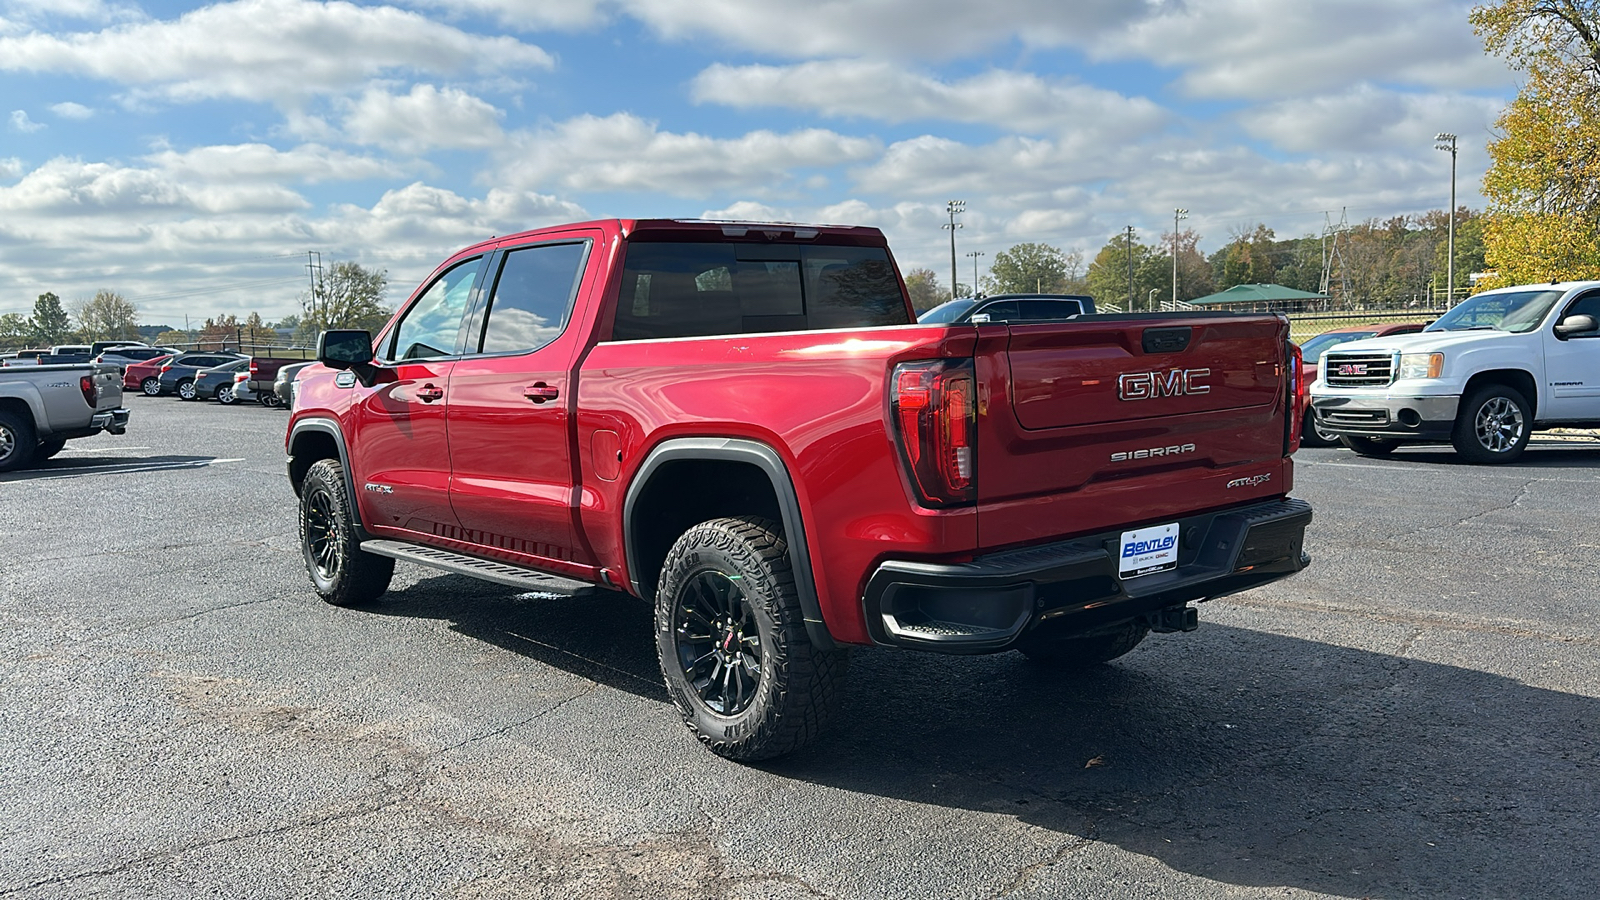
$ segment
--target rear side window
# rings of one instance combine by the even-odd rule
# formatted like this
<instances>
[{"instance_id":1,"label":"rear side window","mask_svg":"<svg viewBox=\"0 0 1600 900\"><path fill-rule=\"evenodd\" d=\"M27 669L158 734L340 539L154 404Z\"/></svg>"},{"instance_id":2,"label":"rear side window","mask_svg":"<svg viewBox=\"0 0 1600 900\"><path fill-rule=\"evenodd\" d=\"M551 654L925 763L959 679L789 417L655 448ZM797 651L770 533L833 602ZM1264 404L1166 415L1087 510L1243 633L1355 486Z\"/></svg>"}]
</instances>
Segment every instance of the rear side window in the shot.
<instances>
[{"instance_id":1,"label":"rear side window","mask_svg":"<svg viewBox=\"0 0 1600 900\"><path fill-rule=\"evenodd\" d=\"M1021 319L1029 321L1054 320L1064 319L1082 312L1081 304L1075 300L1024 299L1019 302Z\"/></svg>"},{"instance_id":2,"label":"rear side window","mask_svg":"<svg viewBox=\"0 0 1600 900\"><path fill-rule=\"evenodd\" d=\"M895 273L883 248L766 244L632 242L628 247L612 339L616 341L899 325L910 321Z\"/></svg>"},{"instance_id":3,"label":"rear side window","mask_svg":"<svg viewBox=\"0 0 1600 900\"><path fill-rule=\"evenodd\" d=\"M506 253L489 302L486 325L481 340L481 353L531 351L547 344L561 334L567 323L581 279L589 242L575 242L522 248Z\"/></svg>"}]
</instances>

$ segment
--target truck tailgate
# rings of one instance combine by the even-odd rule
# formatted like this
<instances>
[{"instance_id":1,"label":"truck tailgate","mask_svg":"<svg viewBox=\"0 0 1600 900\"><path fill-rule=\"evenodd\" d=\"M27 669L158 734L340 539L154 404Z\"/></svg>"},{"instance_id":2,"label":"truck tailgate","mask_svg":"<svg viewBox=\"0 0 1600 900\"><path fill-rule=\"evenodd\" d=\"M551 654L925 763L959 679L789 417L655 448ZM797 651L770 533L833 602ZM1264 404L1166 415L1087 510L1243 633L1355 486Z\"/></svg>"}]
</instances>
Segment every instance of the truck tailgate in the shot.
<instances>
[{"instance_id":1,"label":"truck tailgate","mask_svg":"<svg viewBox=\"0 0 1600 900\"><path fill-rule=\"evenodd\" d=\"M1233 505L1288 492L1291 469L1283 455L1285 439L1287 321L1272 315L1171 314L1091 317L1053 324L980 326L976 358L979 393L978 473L979 543L987 549L1069 534L1168 521L1188 513Z\"/></svg>"}]
</instances>

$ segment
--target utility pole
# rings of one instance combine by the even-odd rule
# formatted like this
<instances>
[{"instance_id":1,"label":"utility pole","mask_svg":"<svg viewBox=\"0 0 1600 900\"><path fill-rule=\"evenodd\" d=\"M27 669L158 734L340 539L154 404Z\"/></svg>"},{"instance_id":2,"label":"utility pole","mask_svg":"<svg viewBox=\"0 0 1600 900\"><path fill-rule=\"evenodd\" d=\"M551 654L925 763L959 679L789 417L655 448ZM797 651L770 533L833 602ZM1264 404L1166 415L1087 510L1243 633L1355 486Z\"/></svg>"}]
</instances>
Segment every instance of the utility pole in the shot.
<instances>
[{"instance_id":1,"label":"utility pole","mask_svg":"<svg viewBox=\"0 0 1600 900\"><path fill-rule=\"evenodd\" d=\"M1448 211L1447 277L1446 294L1446 307L1453 303L1454 281L1453 273L1454 261L1454 231L1456 204L1457 135L1452 133L1438 133L1436 137L1435 149L1449 152L1451 159L1450 205Z\"/></svg>"},{"instance_id":2,"label":"utility pole","mask_svg":"<svg viewBox=\"0 0 1600 900\"><path fill-rule=\"evenodd\" d=\"M1133 256L1133 243L1134 227L1130 225L1126 227L1128 282L1128 311L1132 313L1135 309L1134 303Z\"/></svg>"},{"instance_id":3,"label":"utility pole","mask_svg":"<svg viewBox=\"0 0 1600 900\"><path fill-rule=\"evenodd\" d=\"M1174 223L1172 257L1172 300L1175 305L1178 301L1178 258L1179 236L1179 221L1188 217L1188 210L1183 208L1174 208Z\"/></svg>"},{"instance_id":4,"label":"utility pole","mask_svg":"<svg viewBox=\"0 0 1600 900\"><path fill-rule=\"evenodd\" d=\"M308 274L310 275L312 308L316 310L319 300L322 304L319 314L320 323L325 329L327 324L326 317L325 299L321 297L319 286L321 279L322 268L320 251L314 251L308 250ZM315 263L311 261L315 256Z\"/></svg>"},{"instance_id":5,"label":"utility pole","mask_svg":"<svg viewBox=\"0 0 1600 900\"><path fill-rule=\"evenodd\" d=\"M952 271L952 278L951 287L952 299L956 298L957 280L958 282L955 231L963 226L955 221L955 216L964 212L965 202L961 200L949 200L947 204L947 211L950 220L948 224L940 227L950 230L950 244Z\"/></svg>"},{"instance_id":6,"label":"utility pole","mask_svg":"<svg viewBox=\"0 0 1600 900\"><path fill-rule=\"evenodd\" d=\"M974 277L973 288L973 294L974 298L978 298L978 258L986 254L980 251L973 251L964 255L973 258Z\"/></svg>"}]
</instances>

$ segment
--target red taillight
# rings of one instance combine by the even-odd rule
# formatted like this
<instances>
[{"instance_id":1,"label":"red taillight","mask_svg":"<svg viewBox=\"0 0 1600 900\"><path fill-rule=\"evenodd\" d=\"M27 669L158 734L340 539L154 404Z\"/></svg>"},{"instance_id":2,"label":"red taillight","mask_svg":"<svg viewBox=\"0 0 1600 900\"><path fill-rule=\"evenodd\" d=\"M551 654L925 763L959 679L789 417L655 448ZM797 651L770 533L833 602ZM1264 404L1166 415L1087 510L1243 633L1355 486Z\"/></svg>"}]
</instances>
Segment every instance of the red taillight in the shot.
<instances>
[{"instance_id":1,"label":"red taillight","mask_svg":"<svg viewBox=\"0 0 1600 900\"><path fill-rule=\"evenodd\" d=\"M91 408L96 408L98 399L98 392L91 376L82 376L80 379L80 389L85 400Z\"/></svg>"},{"instance_id":2,"label":"red taillight","mask_svg":"<svg viewBox=\"0 0 1600 900\"><path fill-rule=\"evenodd\" d=\"M1291 455L1299 449L1301 441L1307 389L1303 375L1303 355L1300 347L1291 343L1288 347L1287 412L1287 429L1285 449L1285 456Z\"/></svg>"},{"instance_id":3,"label":"red taillight","mask_svg":"<svg viewBox=\"0 0 1600 900\"><path fill-rule=\"evenodd\" d=\"M164 374L172 368L172 363L168 363L162 365L160 369L160 374Z\"/></svg>"},{"instance_id":4,"label":"red taillight","mask_svg":"<svg viewBox=\"0 0 1600 900\"><path fill-rule=\"evenodd\" d=\"M902 454L924 506L943 507L972 503L976 497L976 420L975 379L971 360L932 360L897 365L891 378L893 414Z\"/></svg>"},{"instance_id":5,"label":"red taillight","mask_svg":"<svg viewBox=\"0 0 1600 900\"><path fill-rule=\"evenodd\" d=\"M249 364L248 368L249 370L249 377L254 380L257 376L258 370L258 365L253 359Z\"/></svg>"}]
</instances>

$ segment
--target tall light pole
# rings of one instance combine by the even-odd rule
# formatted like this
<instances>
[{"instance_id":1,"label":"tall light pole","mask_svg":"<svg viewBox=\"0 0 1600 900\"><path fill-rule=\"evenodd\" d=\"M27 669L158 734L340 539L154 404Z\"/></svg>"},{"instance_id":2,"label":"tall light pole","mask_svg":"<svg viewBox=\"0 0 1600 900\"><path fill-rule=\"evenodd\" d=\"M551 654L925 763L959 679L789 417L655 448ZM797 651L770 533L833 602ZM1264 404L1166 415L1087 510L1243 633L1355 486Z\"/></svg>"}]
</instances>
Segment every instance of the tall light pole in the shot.
<instances>
[{"instance_id":1,"label":"tall light pole","mask_svg":"<svg viewBox=\"0 0 1600 900\"><path fill-rule=\"evenodd\" d=\"M1178 257L1179 235L1179 221L1188 218L1188 209L1174 208L1174 223L1172 257L1173 266L1172 271L1172 300L1175 305L1178 301Z\"/></svg>"},{"instance_id":2,"label":"tall light pole","mask_svg":"<svg viewBox=\"0 0 1600 900\"><path fill-rule=\"evenodd\" d=\"M957 263L955 239L955 231L963 226L955 221L956 214L964 213L965 202L961 200L949 200L947 204L947 211L950 220L948 224L940 227L950 230L950 242L952 273L951 291L953 300L955 298L958 278L957 271Z\"/></svg>"},{"instance_id":3,"label":"tall light pole","mask_svg":"<svg viewBox=\"0 0 1600 900\"><path fill-rule=\"evenodd\" d=\"M978 291L977 287L978 281L978 258L986 254L980 251L973 251L964 255L973 258L974 279L973 286L973 298L978 297Z\"/></svg>"},{"instance_id":4,"label":"tall light pole","mask_svg":"<svg viewBox=\"0 0 1600 900\"><path fill-rule=\"evenodd\" d=\"M1127 253L1128 279L1128 312L1135 312L1134 299L1133 260L1133 239L1134 229L1131 225L1126 227Z\"/></svg>"},{"instance_id":5,"label":"tall light pole","mask_svg":"<svg viewBox=\"0 0 1600 900\"><path fill-rule=\"evenodd\" d=\"M1447 283L1446 306L1450 305L1453 299L1454 281L1453 275L1454 259L1454 227L1456 200L1457 135L1452 133L1438 133L1436 137L1436 149L1449 152L1451 157L1450 205L1448 212Z\"/></svg>"}]
</instances>

